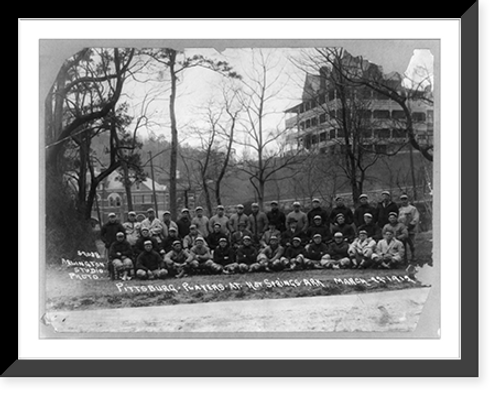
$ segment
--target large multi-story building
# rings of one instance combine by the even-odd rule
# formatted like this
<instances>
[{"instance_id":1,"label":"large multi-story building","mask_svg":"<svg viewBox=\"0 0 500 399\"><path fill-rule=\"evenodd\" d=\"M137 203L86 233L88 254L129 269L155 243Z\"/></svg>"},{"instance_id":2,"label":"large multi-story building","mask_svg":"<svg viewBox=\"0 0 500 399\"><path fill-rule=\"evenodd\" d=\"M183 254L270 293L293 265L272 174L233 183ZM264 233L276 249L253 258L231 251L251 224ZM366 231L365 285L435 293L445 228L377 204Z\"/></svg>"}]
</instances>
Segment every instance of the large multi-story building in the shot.
<instances>
[{"instance_id":1,"label":"large multi-story building","mask_svg":"<svg viewBox=\"0 0 500 399\"><path fill-rule=\"evenodd\" d=\"M324 153L346 150L345 126L350 130L349 138L350 145L356 145L365 150L378 154L390 153L407 149L408 138L405 130L406 116L400 105L381 93L362 86L344 85L340 93L338 83L331 81L332 72L327 67L321 67L317 75L307 74L303 88L302 101L284 112L289 115L285 120L286 144L289 149L302 148L315 152ZM413 129L416 139L422 145L432 144L434 131L433 127L434 123L433 108L431 99L432 93L428 85L425 91L414 93L414 99L407 104L411 112ZM404 90L402 77L396 72L384 76L386 83L397 90ZM347 52L345 57L351 57Z\"/></svg>"}]
</instances>

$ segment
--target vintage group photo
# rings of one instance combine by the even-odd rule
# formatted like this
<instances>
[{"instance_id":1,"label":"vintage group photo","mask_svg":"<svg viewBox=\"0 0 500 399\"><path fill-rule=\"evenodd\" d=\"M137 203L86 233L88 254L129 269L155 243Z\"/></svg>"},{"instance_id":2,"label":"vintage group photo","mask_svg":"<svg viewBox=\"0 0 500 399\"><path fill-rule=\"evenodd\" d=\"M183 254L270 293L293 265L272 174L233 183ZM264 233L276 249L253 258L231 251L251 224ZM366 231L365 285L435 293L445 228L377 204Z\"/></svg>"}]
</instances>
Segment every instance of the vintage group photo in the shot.
<instances>
[{"instance_id":1,"label":"vintage group photo","mask_svg":"<svg viewBox=\"0 0 500 399\"><path fill-rule=\"evenodd\" d=\"M436 40L356 40L342 43L322 41L304 46L260 43L250 46L233 41L209 43L198 47L181 41L168 47L150 43L88 45L68 40L63 47L68 54L55 60L41 55L40 68L51 62L40 88L43 125L40 134L42 166L43 255L40 265L42 298L42 338L97 336L101 334L164 334L164 338L199 335L203 337L244 337L248 334L311 337L374 333L439 338L439 302L428 300L439 292L439 243L436 231L439 225L439 183L437 163L439 144L439 46ZM48 54L61 44L40 40L41 54ZM434 315L431 322L419 323L430 309Z\"/></svg>"}]
</instances>

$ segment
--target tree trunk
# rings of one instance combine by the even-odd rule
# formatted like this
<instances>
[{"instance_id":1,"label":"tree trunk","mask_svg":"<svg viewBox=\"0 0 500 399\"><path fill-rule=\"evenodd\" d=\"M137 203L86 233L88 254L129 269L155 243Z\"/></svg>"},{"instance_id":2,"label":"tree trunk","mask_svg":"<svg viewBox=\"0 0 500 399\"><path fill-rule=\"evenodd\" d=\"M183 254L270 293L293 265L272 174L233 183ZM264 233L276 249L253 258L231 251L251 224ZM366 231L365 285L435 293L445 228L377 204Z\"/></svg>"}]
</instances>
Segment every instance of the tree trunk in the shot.
<instances>
[{"instance_id":1,"label":"tree trunk","mask_svg":"<svg viewBox=\"0 0 500 399\"><path fill-rule=\"evenodd\" d=\"M170 165L169 188L170 211L173 218L177 218L177 167L178 145L178 133L176 123L175 107L176 93L176 88L177 84L176 79L175 65L177 53L175 50L169 50L169 67L171 83L171 90L169 108L171 127L171 142Z\"/></svg>"}]
</instances>

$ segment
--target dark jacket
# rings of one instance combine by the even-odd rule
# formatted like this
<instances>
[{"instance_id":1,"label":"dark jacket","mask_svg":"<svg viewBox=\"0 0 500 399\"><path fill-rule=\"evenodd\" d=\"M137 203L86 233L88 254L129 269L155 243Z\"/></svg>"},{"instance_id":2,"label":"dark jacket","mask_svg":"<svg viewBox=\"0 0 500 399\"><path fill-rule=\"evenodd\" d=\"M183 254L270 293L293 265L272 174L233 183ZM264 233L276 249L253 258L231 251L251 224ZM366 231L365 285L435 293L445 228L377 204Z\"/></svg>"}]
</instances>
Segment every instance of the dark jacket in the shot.
<instances>
[{"instance_id":1,"label":"dark jacket","mask_svg":"<svg viewBox=\"0 0 500 399\"><path fill-rule=\"evenodd\" d=\"M189 228L191 224L191 220L187 217L182 217L177 220L178 232L178 234L181 239L182 240L185 236L189 234L190 229Z\"/></svg>"},{"instance_id":2,"label":"dark jacket","mask_svg":"<svg viewBox=\"0 0 500 399\"><path fill-rule=\"evenodd\" d=\"M377 215L376 208L371 205L367 203L366 204L362 204L357 207L354 212L354 224L358 227L365 223L364 216L365 213L370 213L373 217L373 222L376 223L376 219Z\"/></svg>"},{"instance_id":3,"label":"dark jacket","mask_svg":"<svg viewBox=\"0 0 500 399\"><path fill-rule=\"evenodd\" d=\"M283 212L278 209L273 209L266 214L269 224L273 224L277 227L275 228L281 232L282 232L286 230L286 216Z\"/></svg>"},{"instance_id":4,"label":"dark jacket","mask_svg":"<svg viewBox=\"0 0 500 399\"><path fill-rule=\"evenodd\" d=\"M162 250L166 253L170 252L172 249L172 245L175 240L181 241L179 237L177 235L175 236L171 236L169 235L163 239L162 240L159 244L157 249L162 252Z\"/></svg>"},{"instance_id":5,"label":"dark jacket","mask_svg":"<svg viewBox=\"0 0 500 399\"><path fill-rule=\"evenodd\" d=\"M161 250L157 241L157 240L151 237L145 237L141 235L138 239L135 245L135 251L136 255L137 255L144 251L144 242L147 241L152 241L153 251L158 252Z\"/></svg>"},{"instance_id":6,"label":"dark jacket","mask_svg":"<svg viewBox=\"0 0 500 399\"><path fill-rule=\"evenodd\" d=\"M332 235L329 228L326 224L322 224L318 226L314 224L310 226L309 227L306 232L306 236L307 236L309 241L311 241L314 235L317 234L321 234L322 238L322 242L323 242L327 243L331 241L332 237Z\"/></svg>"},{"instance_id":7,"label":"dark jacket","mask_svg":"<svg viewBox=\"0 0 500 399\"><path fill-rule=\"evenodd\" d=\"M253 233L254 240L258 241L268 226L268 220L266 214L261 211L256 212L258 213L253 213L253 212L248 215L249 219L249 230Z\"/></svg>"},{"instance_id":8,"label":"dark jacket","mask_svg":"<svg viewBox=\"0 0 500 399\"><path fill-rule=\"evenodd\" d=\"M292 231L288 228L286 231L281 234L281 245L285 247L292 244L292 239L295 237L299 237L301 240L302 246L306 244L308 240L306 233L298 229L296 231Z\"/></svg>"},{"instance_id":9,"label":"dark jacket","mask_svg":"<svg viewBox=\"0 0 500 399\"><path fill-rule=\"evenodd\" d=\"M257 249L253 246L252 245L248 246L242 245L244 246L239 247L236 253L236 261L239 263L243 263L247 265L248 265L252 264L256 262L257 254Z\"/></svg>"},{"instance_id":10,"label":"dark jacket","mask_svg":"<svg viewBox=\"0 0 500 399\"><path fill-rule=\"evenodd\" d=\"M380 240L382 237L382 232L381 228L375 223L374 222L367 224L363 224L358 227L358 231L363 230L367 231L367 236L372 238L376 241Z\"/></svg>"},{"instance_id":11,"label":"dark jacket","mask_svg":"<svg viewBox=\"0 0 500 399\"><path fill-rule=\"evenodd\" d=\"M388 218L389 213L394 212L398 215L399 209L397 205L397 204L391 201L390 201L386 204L383 202L379 202L377 206L376 213L377 213L376 218L378 226L382 229L385 225L389 223Z\"/></svg>"},{"instance_id":12,"label":"dark jacket","mask_svg":"<svg viewBox=\"0 0 500 399\"><path fill-rule=\"evenodd\" d=\"M207 238L207 244L211 250L215 250L215 249L219 244L219 242L220 238L224 238L228 239L228 236L221 231L217 232L210 232ZM229 239L228 241L228 246L229 244Z\"/></svg>"},{"instance_id":13,"label":"dark jacket","mask_svg":"<svg viewBox=\"0 0 500 399\"><path fill-rule=\"evenodd\" d=\"M354 216L352 210L344 205L342 206L337 206L332 209L329 220L331 224L335 224L337 215L339 214L343 214L345 219L345 223L351 225L354 221Z\"/></svg>"},{"instance_id":14,"label":"dark jacket","mask_svg":"<svg viewBox=\"0 0 500 399\"><path fill-rule=\"evenodd\" d=\"M312 208L307 214L309 226L313 225L313 220L315 216L319 215L322 219L322 223L324 224L328 223L329 217L328 212L319 206L318 208Z\"/></svg>"},{"instance_id":15,"label":"dark jacket","mask_svg":"<svg viewBox=\"0 0 500 399\"><path fill-rule=\"evenodd\" d=\"M320 244L316 244L314 242L306 246L305 250L304 255L307 259L314 260L321 260L321 259L324 255L328 254L328 247L325 243L321 242Z\"/></svg>"},{"instance_id":16,"label":"dark jacket","mask_svg":"<svg viewBox=\"0 0 500 399\"><path fill-rule=\"evenodd\" d=\"M343 235L345 240L350 243L354 240L355 236L355 231L352 225L345 223L341 225L335 223L332 227L332 233L333 235L338 232L341 232Z\"/></svg>"},{"instance_id":17,"label":"dark jacket","mask_svg":"<svg viewBox=\"0 0 500 399\"><path fill-rule=\"evenodd\" d=\"M235 254L234 249L230 246L228 245L224 248L220 247L222 246L217 246L214 251L213 257L213 261L217 264L222 266L226 266L227 265L235 262Z\"/></svg>"},{"instance_id":18,"label":"dark jacket","mask_svg":"<svg viewBox=\"0 0 500 399\"><path fill-rule=\"evenodd\" d=\"M285 251L283 255L288 259L292 259L295 258L300 255L304 255L304 246L301 245L297 247L294 247L293 245L289 245L291 246L286 247Z\"/></svg>"},{"instance_id":19,"label":"dark jacket","mask_svg":"<svg viewBox=\"0 0 500 399\"><path fill-rule=\"evenodd\" d=\"M109 249L111 245L116 239L116 235L118 232L122 232L126 235L126 231L124 227L120 222L117 221L113 223L107 222L102 226L101 231L101 238L105 245L105 247Z\"/></svg>"},{"instance_id":20,"label":"dark jacket","mask_svg":"<svg viewBox=\"0 0 500 399\"><path fill-rule=\"evenodd\" d=\"M109 259L111 260L115 259L119 259L122 257L120 256L125 256L129 258L132 258L133 254L133 250L130 244L127 240L124 239L123 241L116 241L112 243L109 249Z\"/></svg>"},{"instance_id":21,"label":"dark jacket","mask_svg":"<svg viewBox=\"0 0 500 399\"><path fill-rule=\"evenodd\" d=\"M152 250L153 251L145 251L141 252L137 258L136 263L136 270L142 269L143 270L155 270L161 267L163 262L161 257L156 251Z\"/></svg>"},{"instance_id":22,"label":"dark jacket","mask_svg":"<svg viewBox=\"0 0 500 399\"><path fill-rule=\"evenodd\" d=\"M338 260L344 258L349 257L348 251L350 246L348 242L344 241L339 244L334 241L330 244L329 249L329 253L332 259L334 260Z\"/></svg>"}]
</instances>

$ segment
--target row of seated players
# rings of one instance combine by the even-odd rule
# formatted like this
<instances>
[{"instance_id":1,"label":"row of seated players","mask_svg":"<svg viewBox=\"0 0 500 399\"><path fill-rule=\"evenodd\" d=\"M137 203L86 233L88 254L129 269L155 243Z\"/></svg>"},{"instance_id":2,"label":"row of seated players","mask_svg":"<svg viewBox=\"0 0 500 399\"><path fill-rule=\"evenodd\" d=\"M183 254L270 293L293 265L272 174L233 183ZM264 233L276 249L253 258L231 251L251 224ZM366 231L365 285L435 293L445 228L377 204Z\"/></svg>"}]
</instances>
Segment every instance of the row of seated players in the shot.
<instances>
[{"instance_id":1,"label":"row of seated players","mask_svg":"<svg viewBox=\"0 0 500 399\"><path fill-rule=\"evenodd\" d=\"M386 225L382 231L382 236L378 241L364 229L358 230L356 237L345 236L341 231L336 231L332 234L323 228L323 233L313 231L310 236L298 230L294 231L294 222L290 229L281 234L272 226L258 241L244 231L244 226L229 238L220 232L216 224L214 233L220 233L216 241L212 235L208 243L192 227L192 232L181 241L177 236L176 229L169 229L169 236L161 240L149 236L146 228L141 232L141 236L134 246L130 245L122 232L118 232L115 241L111 246L108 253L112 278L130 279L134 276L139 279L178 277L195 274L226 274L262 271L273 271L320 268L396 268L404 264L405 248L400 226ZM323 226L319 223L315 226L319 229Z\"/></svg>"}]
</instances>

